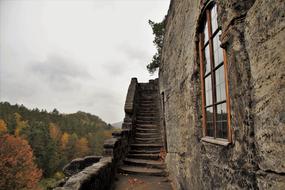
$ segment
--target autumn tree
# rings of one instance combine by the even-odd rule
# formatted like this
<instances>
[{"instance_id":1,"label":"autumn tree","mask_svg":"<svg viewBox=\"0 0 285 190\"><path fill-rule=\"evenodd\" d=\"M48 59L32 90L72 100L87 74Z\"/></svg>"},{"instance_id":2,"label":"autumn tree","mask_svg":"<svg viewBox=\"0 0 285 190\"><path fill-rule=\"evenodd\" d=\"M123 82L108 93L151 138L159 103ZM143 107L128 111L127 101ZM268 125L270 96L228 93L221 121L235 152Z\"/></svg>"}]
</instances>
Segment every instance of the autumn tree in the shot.
<instances>
[{"instance_id":1,"label":"autumn tree","mask_svg":"<svg viewBox=\"0 0 285 190\"><path fill-rule=\"evenodd\" d=\"M77 140L78 140L78 135L76 133L72 133L70 136L69 140L66 146L65 153L65 157L66 155L67 160L71 160L75 158L76 158L75 152L76 148L75 148Z\"/></svg>"},{"instance_id":2,"label":"autumn tree","mask_svg":"<svg viewBox=\"0 0 285 190\"><path fill-rule=\"evenodd\" d=\"M66 149L68 143L70 138L70 134L69 134L66 132L65 131L61 137L61 147L63 150Z\"/></svg>"},{"instance_id":3,"label":"autumn tree","mask_svg":"<svg viewBox=\"0 0 285 190\"><path fill-rule=\"evenodd\" d=\"M59 141L61 137L61 132L57 125L53 123L50 123L49 125L49 129L50 137L55 141Z\"/></svg>"},{"instance_id":4,"label":"autumn tree","mask_svg":"<svg viewBox=\"0 0 285 190\"><path fill-rule=\"evenodd\" d=\"M87 138L83 137L79 139L76 142L75 147L75 151L76 157L81 157L86 156L89 152L90 154L90 150Z\"/></svg>"},{"instance_id":5,"label":"autumn tree","mask_svg":"<svg viewBox=\"0 0 285 190\"><path fill-rule=\"evenodd\" d=\"M0 119L0 135L3 134L5 134L7 131L7 126L4 120Z\"/></svg>"},{"instance_id":6,"label":"autumn tree","mask_svg":"<svg viewBox=\"0 0 285 190\"><path fill-rule=\"evenodd\" d=\"M20 136L20 132L28 126L28 122L23 120L21 115L19 113L15 113L16 124L15 135L15 136L19 137L17 136Z\"/></svg>"},{"instance_id":7,"label":"autumn tree","mask_svg":"<svg viewBox=\"0 0 285 190\"><path fill-rule=\"evenodd\" d=\"M33 151L33 153L37 166L42 169L42 174L44 178L53 178L57 172L61 170L67 163L78 156L84 156L90 153L94 154L101 155L103 150L103 144L105 139L111 136L112 131L112 127L95 115L79 111L79 112L71 114L61 114L56 110L49 114L46 110L41 111L37 108L30 110L23 105L12 105L7 102L0 102L0 135L11 134L28 141Z\"/></svg>"},{"instance_id":8,"label":"autumn tree","mask_svg":"<svg viewBox=\"0 0 285 190\"><path fill-rule=\"evenodd\" d=\"M41 170L37 168L35 164L32 150L27 141L22 139L19 137L15 137L11 135L7 134L0 136L0 178L0 189L30 189L35 189L37 186L37 184L41 177Z\"/></svg>"}]
</instances>

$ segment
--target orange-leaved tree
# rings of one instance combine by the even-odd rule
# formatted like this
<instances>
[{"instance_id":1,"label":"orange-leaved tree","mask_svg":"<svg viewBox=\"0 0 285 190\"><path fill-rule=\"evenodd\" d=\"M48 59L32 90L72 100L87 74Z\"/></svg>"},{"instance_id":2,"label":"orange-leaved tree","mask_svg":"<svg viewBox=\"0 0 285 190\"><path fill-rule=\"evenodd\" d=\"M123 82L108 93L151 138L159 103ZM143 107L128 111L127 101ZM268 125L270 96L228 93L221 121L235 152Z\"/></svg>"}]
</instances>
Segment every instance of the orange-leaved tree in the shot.
<instances>
[{"instance_id":1,"label":"orange-leaved tree","mask_svg":"<svg viewBox=\"0 0 285 190\"><path fill-rule=\"evenodd\" d=\"M7 131L7 125L4 120L0 119L0 135L6 133Z\"/></svg>"},{"instance_id":2,"label":"orange-leaved tree","mask_svg":"<svg viewBox=\"0 0 285 190\"><path fill-rule=\"evenodd\" d=\"M0 178L0 189L37 189L37 184L40 179L42 174L41 170L37 168L36 164L34 163L34 159L32 150L27 141L19 137L15 137L11 135L5 134L0 136Z\"/></svg>"},{"instance_id":3,"label":"orange-leaved tree","mask_svg":"<svg viewBox=\"0 0 285 190\"><path fill-rule=\"evenodd\" d=\"M76 153L76 157L82 157L88 155L89 152L90 154L90 150L87 138L83 137L79 139L76 142L75 147Z\"/></svg>"},{"instance_id":4,"label":"orange-leaved tree","mask_svg":"<svg viewBox=\"0 0 285 190\"><path fill-rule=\"evenodd\" d=\"M64 132L61 138L61 147L62 149L66 149L68 143L70 139L70 134L69 134L66 132Z\"/></svg>"},{"instance_id":5,"label":"orange-leaved tree","mask_svg":"<svg viewBox=\"0 0 285 190\"><path fill-rule=\"evenodd\" d=\"M61 137L61 132L59 128L56 124L52 123L49 123L49 128L50 138L51 136L52 140L57 141L59 141Z\"/></svg>"}]
</instances>

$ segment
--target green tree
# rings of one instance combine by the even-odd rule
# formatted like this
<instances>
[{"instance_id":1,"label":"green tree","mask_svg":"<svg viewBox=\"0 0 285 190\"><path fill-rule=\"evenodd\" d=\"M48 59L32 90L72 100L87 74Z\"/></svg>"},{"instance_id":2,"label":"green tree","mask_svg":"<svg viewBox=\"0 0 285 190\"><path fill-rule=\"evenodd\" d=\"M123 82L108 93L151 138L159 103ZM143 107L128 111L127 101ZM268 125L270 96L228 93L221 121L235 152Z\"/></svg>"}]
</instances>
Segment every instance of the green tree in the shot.
<instances>
[{"instance_id":1,"label":"green tree","mask_svg":"<svg viewBox=\"0 0 285 190\"><path fill-rule=\"evenodd\" d=\"M57 115L59 115L59 111L55 108L54 109L52 112L52 114Z\"/></svg>"},{"instance_id":2,"label":"green tree","mask_svg":"<svg viewBox=\"0 0 285 190\"><path fill-rule=\"evenodd\" d=\"M153 33L155 37L153 42L156 47L157 51L153 57L151 62L147 65L147 68L150 73L154 73L160 65L161 60L161 56L165 31L166 17L165 17L162 22L156 23L150 20L149 19L149 23L153 31Z\"/></svg>"}]
</instances>

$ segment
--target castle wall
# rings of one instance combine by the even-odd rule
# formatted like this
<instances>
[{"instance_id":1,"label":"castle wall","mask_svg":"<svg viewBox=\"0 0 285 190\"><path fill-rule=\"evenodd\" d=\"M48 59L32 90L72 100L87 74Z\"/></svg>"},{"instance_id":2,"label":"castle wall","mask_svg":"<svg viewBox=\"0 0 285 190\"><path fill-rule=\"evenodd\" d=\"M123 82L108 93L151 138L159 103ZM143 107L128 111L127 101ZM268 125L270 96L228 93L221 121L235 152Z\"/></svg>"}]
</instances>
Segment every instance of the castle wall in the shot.
<instances>
[{"instance_id":1,"label":"castle wall","mask_svg":"<svg viewBox=\"0 0 285 190\"><path fill-rule=\"evenodd\" d=\"M165 115L165 123L168 148L167 163L170 174L179 189L284 189L285 185L285 113L284 109L285 85L284 77L285 73L285 3L280 0L265 1L261 0L237 0L217 1L218 7L219 22L222 27L221 41L227 52L228 66L229 92L231 105L231 125L233 142L228 146L216 145L201 141L202 135L202 123L201 96L199 63L196 44L198 21L203 6L198 0L172 0L168 14L165 38L159 75L160 91L164 93Z\"/></svg>"}]
</instances>

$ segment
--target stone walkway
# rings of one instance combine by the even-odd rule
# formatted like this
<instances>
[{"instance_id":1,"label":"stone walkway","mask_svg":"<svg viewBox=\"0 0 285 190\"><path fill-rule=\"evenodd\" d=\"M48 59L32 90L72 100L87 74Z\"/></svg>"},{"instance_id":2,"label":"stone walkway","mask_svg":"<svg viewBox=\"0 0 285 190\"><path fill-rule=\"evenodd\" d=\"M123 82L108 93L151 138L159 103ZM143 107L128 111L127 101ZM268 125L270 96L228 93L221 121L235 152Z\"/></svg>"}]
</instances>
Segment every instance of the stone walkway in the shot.
<instances>
[{"instance_id":1,"label":"stone walkway","mask_svg":"<svg viewBox=\"0 0 285 190\"><path fill-rule=\"evenodd\" d=\"M116 180L114 185L113 190L173 190L172 184L171 183L168 179L167 177L147 176L135 175L129 174L131 175L125 174L117 174L117 180Z\"/></svg>"}]
</instances>

